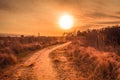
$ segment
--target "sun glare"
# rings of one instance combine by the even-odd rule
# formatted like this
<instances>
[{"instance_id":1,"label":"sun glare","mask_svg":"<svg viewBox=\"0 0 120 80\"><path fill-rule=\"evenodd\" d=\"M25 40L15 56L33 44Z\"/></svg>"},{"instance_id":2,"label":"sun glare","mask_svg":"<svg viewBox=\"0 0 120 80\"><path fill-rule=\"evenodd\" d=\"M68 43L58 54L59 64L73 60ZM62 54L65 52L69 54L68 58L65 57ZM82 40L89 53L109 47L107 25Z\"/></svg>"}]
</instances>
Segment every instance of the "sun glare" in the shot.
<instances>
[{"instance_id":1,"label":"sun glare","mask_svg":"<svg viewBox=\"0 0 120 80\"><path fill-rule=\"evenodd\" d=\"M59 20L59 24L61 28L66 30L72 28L73 26L73 17L71 15L65 14L67 15L62 15Z\"/></svg>"}]
</instances>

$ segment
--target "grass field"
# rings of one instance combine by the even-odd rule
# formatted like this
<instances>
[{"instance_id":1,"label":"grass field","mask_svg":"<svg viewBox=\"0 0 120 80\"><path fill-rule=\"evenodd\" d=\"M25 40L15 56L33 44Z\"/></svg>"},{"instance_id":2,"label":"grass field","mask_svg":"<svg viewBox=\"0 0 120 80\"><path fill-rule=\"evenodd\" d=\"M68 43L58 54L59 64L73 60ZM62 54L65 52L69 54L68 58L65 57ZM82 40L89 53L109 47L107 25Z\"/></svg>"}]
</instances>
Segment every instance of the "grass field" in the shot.
<instances>
[{"instance_id":1,"label":"grass field","mask_svg":"<svg viewBox=\"0 0 120 80\"><path fill-rule=\"evenodd\" d=\"M70 45L60 49L53 51L50 55L51 60L53 63L53 65L58 73L59 79L62 80L99 80L120 80L120 54L119 49L120 51L119 44L119 38L120 40L119 34L120 30L119 27L113 27L111 28L107 28L99 30L94 30L90 31L82 32L76 37L73 37L76 39L73 39L71 44ZM104 34L101 33L104 32Z\"/></svg>"},{"instance_id":2,"label":"grass field","mask_svg":"<svg viewBox=\"0 0 120 80\"><path fill-rule=\"evenodd\" d=\"M37 37L31 36L26 37L20 36L22 37L0 37L0 68L2 69L9 65L12 65L17 63L19 59L24 57L31 53L33 51L39 50L45 47L52 45L59 44L64 42L62 38L60 37L43 37L45 36L41 37Z\"/></svg>"}]
</instances>

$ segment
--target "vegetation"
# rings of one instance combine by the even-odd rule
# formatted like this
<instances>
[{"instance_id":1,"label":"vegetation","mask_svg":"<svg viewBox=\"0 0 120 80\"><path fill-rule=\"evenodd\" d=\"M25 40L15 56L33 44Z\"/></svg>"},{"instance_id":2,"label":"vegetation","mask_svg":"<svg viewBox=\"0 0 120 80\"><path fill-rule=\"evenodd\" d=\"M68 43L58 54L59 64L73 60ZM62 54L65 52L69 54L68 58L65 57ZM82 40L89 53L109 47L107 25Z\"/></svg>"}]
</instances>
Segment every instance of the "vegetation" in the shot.
<instances>
[{"instance_id":1,"label":"vegetation","mask_svg":"<svg viewBox=\"0 0 120 80\"><path fill-rule=\"evenodd\" d=\"M97 29L84 31L82 32L78 31L77 34L77 36L75 36L71 33L67 34L66 39L71 40L72 40L72 43L64 48L59 49L54 51L55 52L50 53L50 57L53 63L54 63L54 67L58 73L58 76L60 80L84 80L120 80L120 27L118 26L111 26L113 27L109 27L96 30ZM0 68L3 68L10 64L16 64L19 59L19 57L24 57L25 52L30 51L34 51L43 48L47 46L64 42L63 38L59 37L36 37L32 36L26 37L22 35L21 37L0 37Z\"/></svg>"},{"instance_id":2,"label":"vegetation","mask_svg":"<svg viewBox=\"0 0 120 80\"><path fill-rule=\"evenodd\" d=\"M40 36L42 37L38 37L30 36L24 37L24 35L21 35L21 37L0 37L0 68L3 68L7 66L8 65L17 63L17 62L20 57L24 57L24 56L29 54L31 50L32 51L39 50L39 49L52 45L62 43L64 42L62 38L60 37L44 37Z\"/></svg>"},{"instance_id":3,"label":"vegetation","mask_svg":"<svg viewBox=\"0 0 120 80\"><path fill-rule=\"evenodd\" d=\"M82 32L78 31L77 33L77 37L74 37L71 44L68 46L67 46L64 48L56 50L50 54L50 57L52 61L54 64L54 66L58 73L60 80L68 79L69 80L120 80L120 27L118 26L111 26L113 27L103 28L98 30L94 29L95 30L90 30Z\"/></svg>"},{"instance_id":4,"label":"vegetation","mask_svg":"<svg viewBox=\"0 0 120 80\"><path fill-rule=\"evenodd\" d=\"M116 52L119 56L120 54L120 26L113 26L111 27L104 28L97 30L98 29L89 30L82 32L78 31L77 34L78 37L80 38L80 37L84 38L84 40L87 45L87 46L91 46L97 49L105 51L111 51Z\"/></svg>"},{"instance_id":5,"label":"vegetation","mask_svg":"<svg viewBox=\"0 0 120 80\"><path fill-rule=\"evenodd\" d=\"M83 43L80 41L74 41L73 43L68 46L64 48L60 49L57 50L51 53L50 56L51 59L54 64L54 67L58 73L60 80L64 80L64 78L70 80L120 80L120 56L113 52L107 52L99 51L92 47L85 47Z\"/></svg>"}]
</instances>

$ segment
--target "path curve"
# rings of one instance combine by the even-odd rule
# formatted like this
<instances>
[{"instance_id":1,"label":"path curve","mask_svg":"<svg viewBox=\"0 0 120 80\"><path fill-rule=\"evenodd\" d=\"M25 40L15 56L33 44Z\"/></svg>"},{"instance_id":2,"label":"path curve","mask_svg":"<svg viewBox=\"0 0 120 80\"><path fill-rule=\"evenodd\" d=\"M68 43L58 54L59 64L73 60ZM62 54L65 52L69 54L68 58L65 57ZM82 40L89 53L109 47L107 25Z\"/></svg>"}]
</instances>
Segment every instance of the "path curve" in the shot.
<instances>
[{"instance_id":1,"label":"path curve","mask_svg":"<svg viewBox=\"0 0 120 80\"><path fill-rule=\"evenodd\" d=\"M69 42L59 45L57 45L46 48L43 49L35 53L29 58L27 60L20 64L15 66L11 71L11 73L10 78L5 79L8 80L58 80L56 76L57 76L57 72L55 70L52 65L52 63L49 57L49 53L59 48L69 45L71 42ZM14 70L14 74L13 72Z\"/></svg>"}]
</instances>

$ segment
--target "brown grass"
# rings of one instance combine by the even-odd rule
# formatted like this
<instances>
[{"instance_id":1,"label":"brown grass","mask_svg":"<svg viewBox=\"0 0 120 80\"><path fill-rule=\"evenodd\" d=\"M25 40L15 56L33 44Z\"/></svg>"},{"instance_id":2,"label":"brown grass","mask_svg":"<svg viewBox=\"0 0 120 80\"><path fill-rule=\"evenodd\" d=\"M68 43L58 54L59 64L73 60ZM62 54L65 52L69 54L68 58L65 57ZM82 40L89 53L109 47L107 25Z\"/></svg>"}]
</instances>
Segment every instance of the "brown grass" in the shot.
<instances>
[{"instance_id":1,"label":"brown grass","mask_svg":"<svg viewBox=\"0 0 120 80\"><path fill-rule=\"evenodd\" d=\"M79 48L77 45L77 47L72 44L72 46L71 47L75 50L71 51L68 51L68 54L65 54L70 57L66 57L70 60L73 61L75 66L76 70L78 70L80 74L78 75L80 75L86 79L87 80L119 80L120 78L120 58L116 53L110 52L101 52L95 49L96 48L88 47L83 47L79 46Z\"/></svg>"},{"instance_id":2,"label":"brown grass","mask_svg":"<svg viewBox=\"0 0 120 80\"><path fill-rule=\"evenodd\" d=\"M4 48L6 49L2 49L0 52L0 68L4 68L10 64L14 64L17 63L17 58L16 57L10 49L11 48Z\"/></svg>"},{"instance_id":3,"label":"brown grass","mask_svg":"<svg viewBox=\"0 0 120 80\"><path fill-rule=\"evenodd\" d=\"M58 44L64 42L62 38L60 37L39 37L30 36L26 37L0 37L0 66L1 68L5 67L4 68L8 66L9 65L17 63L17 61L20 59L18 58L22 58L28 55L31 51L35 51L51 45Z\"/></svg>"},{"instance_id":4,"label":"brown grass","mask_svg":"<svg viewBox=\"0 0 120 80\"><path fill-rule=\"evenodd\" d=\"M86 44L86 46L90 46L100 50L103 51L109 51L114 52L119 55L120 55L120 26L116 25L117 26L105 27L107 28L96 29L90 30L88 29L87 31L83 31L83 32L78 31L77 35L79 38L84 37L84 41Z\"/></svg>"},{"instance_id":5,"label":"brown grass","mask_svg":"<svg viewBox=\"0 0 120 80\"><path fill-rule=\"evenodd\" d=\"M116 53L112 52L107 52L99 51L92 47L88 47L84 46L84 44L82 42L78 41L74 41L72 44L63 49L57 50L50 54L52 60L56 69L57 69L58 73L58 75L64 77L64 78L67 76L72 76L71 78L69 77L68 77L65 79L74 80L120 80L120 55L119 57ZM64 57L63 56L67 58L67 61L65 62L61 61L60 57ZM75 73L70 73L72 72L77 72ZM62 78L59 80L63 80ZM73 76L74 74L76 76ZM66 67L67 65L67 69Z\"/></svg>"}]
</instances>

